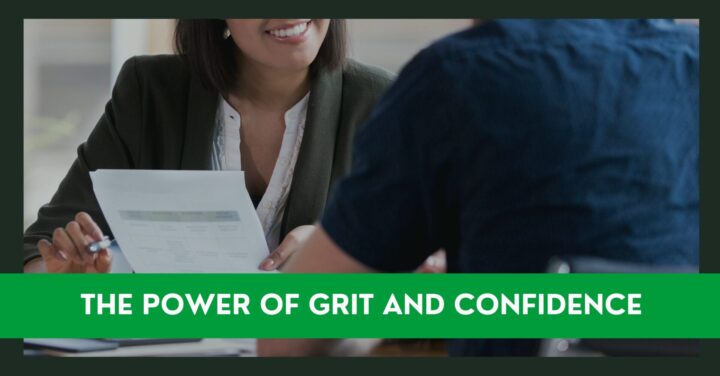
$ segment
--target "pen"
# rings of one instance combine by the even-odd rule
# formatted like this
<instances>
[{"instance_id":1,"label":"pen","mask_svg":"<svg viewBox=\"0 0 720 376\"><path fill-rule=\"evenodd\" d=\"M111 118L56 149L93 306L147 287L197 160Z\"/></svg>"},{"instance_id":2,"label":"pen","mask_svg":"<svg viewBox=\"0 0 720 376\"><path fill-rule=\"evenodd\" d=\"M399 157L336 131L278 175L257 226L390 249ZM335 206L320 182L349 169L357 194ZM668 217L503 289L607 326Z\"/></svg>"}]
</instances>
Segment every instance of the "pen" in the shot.
<instances>
[{"instance_id":1,"label":"pen","mask_svg":"<svg viewBox=\"0 0 720 376\"><path fill-rule=\"evenodd\" d=\"M111 240L108 236L104 236L102 240L95 242L91 243L87 246L87 250L92 253L98 252L103 249L107 248L115 244L116 244L115 240Z\"/></svg>"}]
</instances>

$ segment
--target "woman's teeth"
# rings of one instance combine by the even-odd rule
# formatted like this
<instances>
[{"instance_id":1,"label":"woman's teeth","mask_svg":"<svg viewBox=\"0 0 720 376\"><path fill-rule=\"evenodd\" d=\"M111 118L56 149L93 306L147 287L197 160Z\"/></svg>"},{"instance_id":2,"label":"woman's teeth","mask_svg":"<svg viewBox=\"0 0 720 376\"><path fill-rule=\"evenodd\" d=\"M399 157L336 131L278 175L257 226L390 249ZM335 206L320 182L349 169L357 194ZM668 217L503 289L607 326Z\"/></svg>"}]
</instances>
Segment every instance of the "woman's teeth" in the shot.
<instances>
[{"instance_id":1,"label":"woman's teeth","mask_svg":"<svg viewBox=\"0 0 720 376\"><path fill-rule=\"evenodd\" d=\"M286 38L299 36L305 32L308 26L308 22L305 22L285 29L281 29L271 30L269 32L272 36L280 38Z\"/></svg>"}]
</instances>

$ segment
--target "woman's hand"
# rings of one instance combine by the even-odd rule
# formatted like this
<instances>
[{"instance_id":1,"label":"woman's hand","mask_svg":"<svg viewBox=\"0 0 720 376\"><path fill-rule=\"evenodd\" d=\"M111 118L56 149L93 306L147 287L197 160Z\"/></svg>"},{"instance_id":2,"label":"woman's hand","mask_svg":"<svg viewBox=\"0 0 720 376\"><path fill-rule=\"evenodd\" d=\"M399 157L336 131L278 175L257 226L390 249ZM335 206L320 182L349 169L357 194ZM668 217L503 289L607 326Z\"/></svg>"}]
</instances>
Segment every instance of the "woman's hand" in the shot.
<instances>
[{"instance_id":1,"label":"woman's hand","mask_svg":"<svg viewBox=\"0 0 720 376\"><path fill-rule=\"evenodd\" d=\"M289 232L284 239L274 251L265 259L261 263L259 267L260 270L270 271L280 269L291 254L295 252L304 241L307 240L315 228L315 225L304 225L296 228Z\"/></svg>"},{"instance_id":2,"label":"woman's hand","mask_svg":"<svg viewBox=\"0 0 720 376\"><path fill-rule=\"evenodd\" d=\"M103 249L96 253L92 253L87 250L88 244L103 239L103 234L99 227L87 213L81 212L76 215L75 220L68 223L65 228L57 228L53 234L52 242L43 239L38 242L38 247L45 265L46 271L50 273L106 273L110 271L112 263L112 256L108 249Z\"/></svg>"}]
</instances>

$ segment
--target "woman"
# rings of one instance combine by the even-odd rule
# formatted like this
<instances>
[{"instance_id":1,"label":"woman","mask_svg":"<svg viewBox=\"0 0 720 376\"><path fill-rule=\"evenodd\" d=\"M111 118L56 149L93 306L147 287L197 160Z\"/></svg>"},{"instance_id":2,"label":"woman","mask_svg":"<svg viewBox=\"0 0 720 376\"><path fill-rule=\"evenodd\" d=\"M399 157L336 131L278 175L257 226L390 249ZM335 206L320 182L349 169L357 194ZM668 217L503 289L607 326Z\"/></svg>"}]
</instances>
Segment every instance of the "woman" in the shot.
<instances>
[{"instance_id":1,"label":"woman","mask_svg":"<svg viewBox=\"0 0 720 376\"><path fill-rule=\"evenodd\" d=\"M349 166L352 139L357 126L367 117L374 103L392 79L387 73L346 59L345 21L322 19L230 19L226 20L178 20L175 33L176 55L136 57L127 61L121 71L106 110L86 142L78 148L78 156L50 202L40 209L37 220L25 231L25 271L72 272L108 272L113 262L107 249L93 255L85 251L87 244L111 233L93 194L89 172L98 169L208 169L245 171L246 187L254 203L272 253L260 266L267 271L277 268L312 229L312 224L321 212L333 182L346 173Z\"/></svg>"}]
</instances>

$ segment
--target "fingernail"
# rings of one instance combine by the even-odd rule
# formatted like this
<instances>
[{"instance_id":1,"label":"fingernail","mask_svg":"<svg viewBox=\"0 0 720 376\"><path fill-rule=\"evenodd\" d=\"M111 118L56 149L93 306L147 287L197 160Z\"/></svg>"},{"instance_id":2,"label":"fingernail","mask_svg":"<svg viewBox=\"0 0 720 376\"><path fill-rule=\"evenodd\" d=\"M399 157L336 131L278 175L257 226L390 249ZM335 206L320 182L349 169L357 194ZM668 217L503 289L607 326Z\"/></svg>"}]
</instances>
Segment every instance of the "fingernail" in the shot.
<instances>
[{"instance_id":1,"label":"fingernail","mask_svg":"<svg viewBox=\"0 0 720 376\"><path fill-rule=\"evenodd\" d=\"M58 250L57 255L59 255L59 259L60 257L63 261L67 261L68 259L64 252L60 250Z\"/></svg>"},{"instance_id":2,"label":"fingernail","mask_svg":"<svg viewBox=\"0 0 720 376\"><path fill-rule=\"evenodd\" d=\"M269 270L272 266L274 264L274 260L272 259L267 259L261 264L260 268L264 270Z\"/></svg>"}]
</instances>

